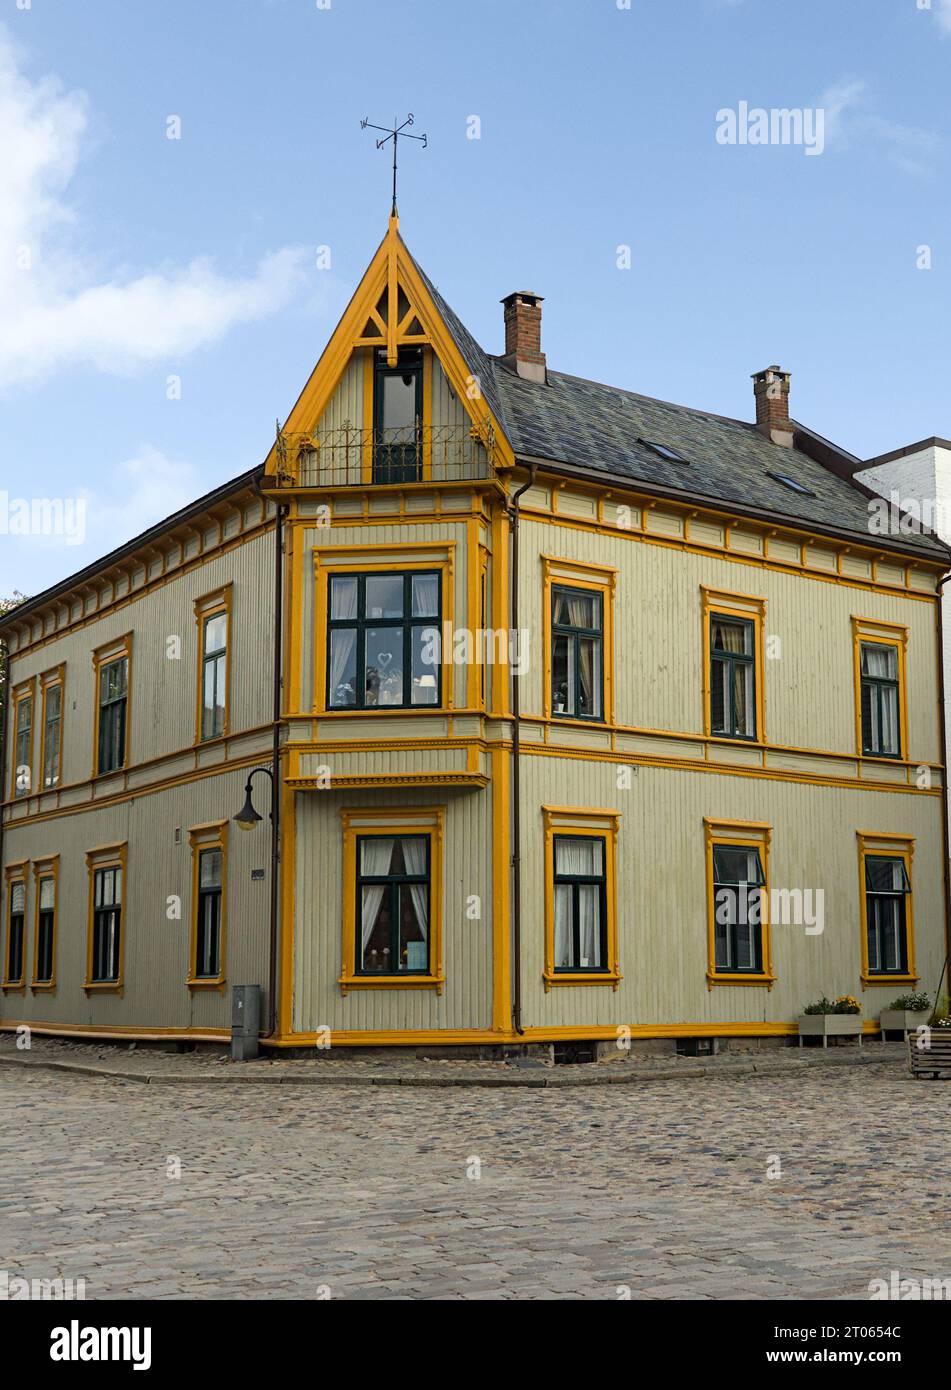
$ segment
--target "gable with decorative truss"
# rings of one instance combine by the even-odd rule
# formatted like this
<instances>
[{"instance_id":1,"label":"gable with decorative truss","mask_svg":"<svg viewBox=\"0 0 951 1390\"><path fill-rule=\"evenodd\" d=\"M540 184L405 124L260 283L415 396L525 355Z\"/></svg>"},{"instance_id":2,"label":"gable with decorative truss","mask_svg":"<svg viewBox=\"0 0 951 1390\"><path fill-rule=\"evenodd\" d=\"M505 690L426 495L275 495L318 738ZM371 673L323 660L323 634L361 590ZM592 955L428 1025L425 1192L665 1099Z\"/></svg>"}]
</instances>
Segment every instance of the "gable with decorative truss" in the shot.
<instances>
[{"instance_id":1,"label":"gable with decorative truss","mask_svg":"<svg viewBox=\"0 0 951 1390\"><path fill-rule=\"evenodd\" d=\"M397 216L391 216L387 233L278 437L265 463L265 475L286 486L338 485L382 480L372 463L381 448L378 403L374 401L375 381L387 373L420 372L420 410L413 430L420 463L413 481L439 480L438 463L452 453L469 477L482 456L490 468L514 465L513 449L486 399L474 364L466 360L400 236ZM399 461L405 472L408 444L388 442L389 450L400 449ZM391 480L402 480L393 466Z\"/></svg>"}]
</instances>

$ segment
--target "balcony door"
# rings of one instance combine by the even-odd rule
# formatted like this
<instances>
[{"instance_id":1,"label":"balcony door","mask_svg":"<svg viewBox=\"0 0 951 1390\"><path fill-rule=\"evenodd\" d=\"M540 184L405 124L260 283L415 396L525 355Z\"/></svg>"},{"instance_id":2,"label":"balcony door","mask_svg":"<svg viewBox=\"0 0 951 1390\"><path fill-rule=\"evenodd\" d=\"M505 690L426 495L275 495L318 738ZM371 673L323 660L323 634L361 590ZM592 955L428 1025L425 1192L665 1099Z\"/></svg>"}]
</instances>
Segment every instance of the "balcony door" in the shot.
<instances>
[{"instance_id":1,"label":"balcony door","mask_svg":"<svg viewBox=\"0 0 951 1390\"><path fill-rule=\"evenodd\" d=\"M399 352L396 368L387 367L385 350L378 350L375 357L373 482L379 484L414 482L422 480L422 437L423 381L422 354L421 349L404 349Z\"/></svg>"}]
</instances>

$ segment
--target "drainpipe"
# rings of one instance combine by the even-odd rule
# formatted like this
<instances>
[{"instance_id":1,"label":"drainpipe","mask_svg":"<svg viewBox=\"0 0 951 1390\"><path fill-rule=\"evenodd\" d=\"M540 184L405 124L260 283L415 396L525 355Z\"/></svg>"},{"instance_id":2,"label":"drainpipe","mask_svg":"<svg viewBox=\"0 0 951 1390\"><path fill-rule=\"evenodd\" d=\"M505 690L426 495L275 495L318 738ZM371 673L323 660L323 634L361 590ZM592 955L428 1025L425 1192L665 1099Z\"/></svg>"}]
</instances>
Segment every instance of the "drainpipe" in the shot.
<instances>
[{"instance_id":1,"label":"drainpipe","mask_svg":"<svg viewBox=\"0 0 951 1390\"><path fill-rule=\"evenodd\" d=\"M512 828L513 850L511 858L513 899L512 906L513 939L512 1012L514 1031L519 1034L523 1033L521 1017L521 904L520 859L520 678L517 667L513 669L511 685L512 741ZM519 504L521 496L534 484L538 465L532 462L528 479L513 495L507 509L512 528L512 540L510 590L510 606L512 629L516 636L518 666L521 662L519 618Z\"/></svg>"},{"instance_id":2,"label":"drainpipe","mask_svg":"<svg viewBox=\"0 0 951 1390\"><path fill-rule=\"evenodd\" d=\"M286 504L275 503L275 521L272 695L272 753L271 757L272 793L269 931L269 974L267 1028L266 1036L272 1036L277 1032L279 976L279 893L281 796L280 735L282 712L282 659L284 520L287 513ZM269 500L257 489L266 507Z\"/></svg>"},{"instance_id":3,"label":"drainpipe","mask_svg":"<svg viewBox=\"0 0 951 1390\"><path fill-rule=\"evenodd\" d=\"M2 698L0 702L0 870L2 870L3 862L4 818L2 806L9 783L7 779L6 759L8 744L8 720L10 712L10 656L5 642L2 646L3 656L3 675ZM6 915L6 902L3 903L4 919ZM0 883L5 881L0 877Z\"/></svg>"},{"instance_id":4,"label":"drainpipe","mask_svg":"<svg viewBox=\"0 0 951 1390\"><path fill-rule=\"evenodd\" d=\"M937 1008L937 996L951 957L951 880L949 876L949 859L951 855L949 844L948 753L945 697L943 614L943 587L951 577L950 571L942 577L936 586L939 597L936 609L938 668L940 741L942 768L942 828L946 953L942 974L935 993L934 1008Z\"/></svg>"}]
</instances>

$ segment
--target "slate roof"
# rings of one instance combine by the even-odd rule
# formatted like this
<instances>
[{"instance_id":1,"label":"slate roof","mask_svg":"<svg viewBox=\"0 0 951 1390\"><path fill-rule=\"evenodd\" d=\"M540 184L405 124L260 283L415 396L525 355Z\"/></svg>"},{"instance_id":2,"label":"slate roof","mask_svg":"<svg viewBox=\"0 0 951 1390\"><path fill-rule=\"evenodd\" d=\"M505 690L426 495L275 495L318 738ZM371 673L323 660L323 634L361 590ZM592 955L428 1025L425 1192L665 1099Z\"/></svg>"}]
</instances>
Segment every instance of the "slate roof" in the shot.
<instances>
[{"instance_id":1,"label":"slate roof","mask_svg":"<svg viewBox=\"0 0 951 1390\"><path fill-rule=\"evenodd\" d=\"M776 445L749 423L666 402L549 369L547 385L521 378L496 356L485 353L417 263L418 270L462 357L480 380L485 399L518 456L534 457L640 483L674 498L700 499L775 516L777 520L869 540L868 489L835 473L800 448ZM929 532L893 537L890 543L951 563L950 550ZM687 465L665 460L640 440L667 445L687 460ZM771 472L789 476L816 494L810 498L770 476Z\"/></svg>"}]
</instances>

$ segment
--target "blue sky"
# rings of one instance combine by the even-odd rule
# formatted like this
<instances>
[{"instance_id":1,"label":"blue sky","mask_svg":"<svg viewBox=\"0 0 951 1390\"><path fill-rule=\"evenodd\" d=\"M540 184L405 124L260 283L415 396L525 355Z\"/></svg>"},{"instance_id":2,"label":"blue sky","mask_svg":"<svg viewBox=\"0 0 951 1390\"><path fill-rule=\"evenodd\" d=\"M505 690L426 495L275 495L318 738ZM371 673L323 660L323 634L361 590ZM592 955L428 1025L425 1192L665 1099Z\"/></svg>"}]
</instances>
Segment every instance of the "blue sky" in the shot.
<instances>
[{"instance_id":1,"label":"blue sky","mask_svg":"<svg viewBox=\"0 0 951 1390\"><path fill-rule=\"evenodd\" d=\"M406 148L400 183L401 230L414 253L487 350L501 350L501 296L518 287L545 295L543 340L551 367L721 413L752 418L751 372L775 361L792 372L793 415L863 458L933 434L951 435L951 336L947 330L951 256L951 0L629 0L483 0L476 5L423 0L135 0L4 0L0 9L0 494L86 499L86 540L0 535L0 592L38 592L191 499L262 460L387 225L389 162L358 123L412 111L430 146ZM814 158L800 146L718 144L717 111L750 107L823 109L826 147ZM331 270L316 269L316 247L330 246ZM631 269L617 268L617 247L630 246ZM180 377L181 399L168 399L168 377ZM169 117L181 119L181 139L167 139ZM477 115L482 138L466 138ZM928 246L932 269L916 266Z\"/></svg>"}]
</instances>

